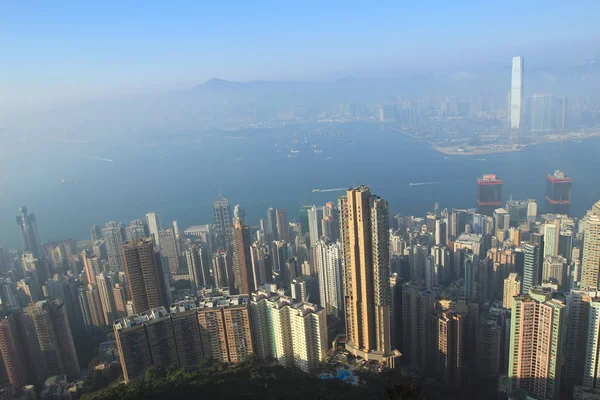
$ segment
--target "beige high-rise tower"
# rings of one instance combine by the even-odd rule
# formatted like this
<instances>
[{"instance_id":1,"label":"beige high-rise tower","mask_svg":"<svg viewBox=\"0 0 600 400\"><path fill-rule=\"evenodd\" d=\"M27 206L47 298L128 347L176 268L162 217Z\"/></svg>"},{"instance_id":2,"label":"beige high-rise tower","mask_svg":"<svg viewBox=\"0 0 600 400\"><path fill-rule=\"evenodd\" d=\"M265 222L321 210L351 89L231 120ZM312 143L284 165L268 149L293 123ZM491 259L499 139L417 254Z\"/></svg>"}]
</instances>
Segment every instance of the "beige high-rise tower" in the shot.
<instances>
[{"instance_id":1,"label":"beige high-rise tower","mask_svg":"<svg viewBox=\"0 0 600 400\"><path fill-rule=\"evenodd\" d=\"M582 264L581 268L582 272L581 283L581 288L586 288L591 290L595 290L599 288L600 272L600 200L594 206L582 220L585 225L584 231L583 250Z\"/></svg>"},{"instance_id":2,"label":"beige high-rise tower","mask_svg":"<svg viewBox=\"0 0 600 400\"><path fill-rule=\"evenodd\" d=\"M371 194L367 186L362 185L347 191L347 195L340 197L339 203L344 264L345 286L346 334L346 349L358 356L368 359L382 360L398 353L391 348L390 320L389 271L389 235L388 206L386 201Z\"/></svg>"},{"instance_id":3,"label":"beige high-rise tower","mask_svg":"<svg viewBox=\"0 0 600 400\"><path fill-rule=\"evenodd\" d=\"M510 390L521 389L532 397L555 400L559 398L559 390L561 379L562 362L565 350L567 323L567 311L565 302L558 298L554 298L551 291L537 287L530 290L528 294L519 295L514 298L512 306L508 372Z\"/></svg>"},{"instance_id":4,"label":"beige high-rise tower","mask_svg":"<svg viewBox=\"0 0 600 400\"><path fill-rule=\"evenodd\" d=\"M114 295L112 280L109 274L101 273L96 276L96 280L99 294L102 306L103 314L106 326L110 326L117 317L117 313Z\"/></svg>"},{"instance_id":5,"label":"beige high-rise tower","mask_svg":"<svg viewBox=\"0 0 600 400\"><path fill-rule=\"evenodd\" d=\"M154 250L154 242L150 239L126 242L122 247L122 252L127 280L130 290L130 298L133 303L133 312L137 314L141 313L156 307L165 306L164 283L164 279L159 257Z\"/></svg>"},{"instance_id":6,"label":"beige high-rise tower","mask_svg":"<svg viewBox=\"0 0 600 400\"><path fill-rule=\"evenodd\" d=\"M510 273L508 277L504 280L503 295L503 307L508 309L512 309L513 302L513 298L521 293L521 279L517 273Z\"/></svg>"}]
</instances>

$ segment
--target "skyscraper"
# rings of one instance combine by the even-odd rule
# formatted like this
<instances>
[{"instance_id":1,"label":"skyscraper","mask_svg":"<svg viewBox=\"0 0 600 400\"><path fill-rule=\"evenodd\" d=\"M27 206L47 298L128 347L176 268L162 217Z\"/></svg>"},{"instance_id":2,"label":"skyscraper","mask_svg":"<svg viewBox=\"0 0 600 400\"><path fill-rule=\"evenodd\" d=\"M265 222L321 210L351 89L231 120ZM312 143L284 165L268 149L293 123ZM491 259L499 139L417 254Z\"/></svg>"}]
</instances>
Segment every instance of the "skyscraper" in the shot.
<instances>
[{"instance_id":1,"label":"skyscraper","mask_svg":"<svg viewBox=\"0 0 600 400\"><path fill-rule=\"evenodd\" d=\"M114 322L114 331L125 381L127 382L143 373L146 368L153 366L165 368L172 365L180 367L189 367L197 365L203 355L196 309L196 305L192 302L184 302L173 305L170 310L171 314L163 307L154 308L143 313L133 315Z\"/></svg>"},{"instance_id":2,"label":"skyscraper","mask_svg":"<svg viewBox=\"0 0 600 400\"><path fill-rule=\"evenodd\" d=\"M122 247L122 254L125 265L125 271L130 291L130 298L133 303L133 312L137 314L156 307L164 306L166 301L165 296L164 278L161 263L157 253L155 253L153 240L145 239L140 241L126 242Z\"/></svg>"},{"instance_id":3,"label":"skyscraper","mask_svg":"<svg viewBox=\"0 0 600 400\"><path fill-rule=\"evenodd\" d=\"M95 326L92 319L91 311L89 307L89 303L87 297L87 292L86 287L80 286L77 290L77 300L78 308L81 314L81 318L83 325L84 330L91 330Z\"/></svg>"},{"instance_id":4,"label":"skyscraper","mask_svg":"<svg viewBox=\"0 0 600 400\"><path fill-rule=\"evenodd\" d=\"M242 224L247 225L246 216L245 210L239 205L235 205L234 207L233 214L233 219L234 221L239 219L240 220Z\"/></svg>"},{"instance_id":5,"label":"skyscraper","mask_svg":"<svg viewBox=\"0 0 600 400\"><path fill-rule=\"evenodd\" d=\"M567 127L567 97L555 97L554 100L553 110L554 118L554 126L555 130L560 131L564 131Z\"/></svg>"},{"instance_id":6,"label":"skyscraper","mask_svg":"<svg viewBox=\"0 0 600 400\"><path fill-rule=\"evenodd\" d=\"M115 301L114 296L112 279L108 274L100 273L96 278L98 289L99 294L102 306L103 314L106 326L111 326L113 322L117 317L117 313Z\"/></svg>"},{"instance_id":7,"label":"skyscraper","mask_svg":"<svg viewBox=\"0 0 600 400\"><path fill-rule=\"evenodd\" d=\"M550 94L533 94L531 101L531 132L548 133L553 131L555 120L553 111L554 109L554 96Z\"/></svg>"},{"instance_id":8,"label":"skyscraper","mask_svg":"<svg viewBox=\"0 0 600 400\"><path fill-rule=\"evenodd\" d=\"M127 293L123 284L121 283L116 283L113 288L113 293L116 309L117 316L120 318L124 317L127 313L126 307L127 299Z\"/></svg>"},{"instance_id":9,"label":"skyscraper","mask_svg":"<svg viewBox=\"0 0 600 400\"><path fill-rule=\"evenodd\" d=\"M486 174L477 179L478 189L477 206L477 213L492 216L494 211L502 206L502 186L503 182L494 174Z\"/></svg>"},{"instance_id":10,"label":"skyscraper","mask_svg":"<svg viewBox=\"0 0 600 400\"><path fill-rule=\"evenodd\" d=\"M99 273L103 272L102 267L101 260L95 255L89 257L84 249L81 253L81 258L83 262L84 270L87 282L87 283L96 284L96 277Z\"/></svg>"},{"instance_id":11,"label":"skyscraper","mask_svg":"<svg viewBox=\"0 0 600 400\"><path fill-rule=\"evenodd\" d=\"M430 315L432 327L433 348L431 350L434 370L438 378L445 382L447 386L455 389L460 388L462 379L464 320L464 316L450 310L444 310Z\"/></svg>"},{"instance_id":12,"label":"skyscraper","mask_svg":"<svg viewBox=\"0 0 600 400\"><path fill-rule=\"evenodd\" d=\"M498 231L507 231L510 227L510 215L504 208L499 208L493 211L494 225L494 232L493 230L494 235L498 235Z\"/></svg>"},{"instance_id":13,"label":"skyscraper","mask_svg":"<svg viewBox=\"0 0 600 400\"><path fill-rule=\"evenodd\" d=\"M510 273L508 277L504 280L503 301L503 307L508 309L512 309L514 296L518 296L521 292L521 279L517 273Z\"/></svg>"},{"instance_id":14,"label":"skyscraper","mask_svg":"<svg viewBox=\"0 0 600 400\"><path fill-rule=\"evenodd\" d=\"M558 400L561 379L562 362L565 349L566 322L567 312L565 303L557 298L553 298L550 292L534 287L529 293L515 297L511 314L511 326L508 379L511 390L520 389L530 395L538 398Z\"/></svg>"},{"instance_id":15,"label":"skyscraper","mask_svg":"<svg viewBox=\"0 0 600 400\"><path fill-rule=\"evenodd\" d=\"M582 386L591 389L600 389L600 298L596 297L589 302L589 308L587 331L585 337L585 343L587 343L585 354L585 359L583 371L583 379Z\"/></svg>"},{"instance_id":16,"label":"skyscraper","mask_svg":"<svg viewBox=\"0 0 600 400\"><path fill-rule=\"evenodd\" d=\"M308 220L310 240L310 245L314 247L321 236L321 224L320 211L317 207L313 205L308 211Z\"/></svg>"},{"instance_id":17,"label":"skyscraper","mask_svg":"<svg viewBox=\"0 0 600 400\"><path fill-rule=\"evenodd\" d=\"M146 224L146 220L142 219L131 220L130 225L125 228L125 232L126 240L129 241L142 239L148 237L147 227Z\"/></svg>"},{"instance_id":18,"label":"skyscraper","mask_svg":"<svg viewBox=\"0 0 600 400\"><path fill-rule=\"evenodd\" d=\"M102 303L99 292L97 284L88 284L85 291L85 301L87 305L86 311L89 311L89 321L92 327L101 327L105 326L106 321L105 321L103 308L102 307ZM79 303L81 306L81 299L79 299Z\"/></svg>"},{"instance_id":19,"label":"skyscraper","mask_svg":"<svg viewBox=\"0 0 600 400\"><path fill-rule=\"evenodd\" d=\"M226 252L219 250L213 256L213 272L214 276L215 286L223 288L226 287L233 288L235 283L232 265L231 264L231 256Z\"/></svg>"},{"instance_id":20,"label":"skyscraper","mask_svg":"<svg viewBox=\"0 0 600 400\"><path fill-rule=\"evenodd\" d=\"M41 259L42 255L41 243L37 229L36 219L34 214L28 214L28 211L26 207L20 207L20 214L16 218L17 225L19 226L23 242L24 250L32 253L35 258Z\"/></svg>"},{"instance_id":21,"label":"skyscraper","mask_svg":"<svg viewBox=\"0 0 600 400\"><path fill-rule=\"evenodd\" d=\"M517 56L512 59L511 93L510 100L511 105L510 112L510 119L511 121L510 126L512 130L520 130L521 128L523 112L523 83L524 61L522 56Z\"/></svg>"},{"instance_id":22,"label":"skyscraper","mask_svg":"<svg viewBox=\"0 0 600 400\"><path fill-rule=\"evenodd\" d=\"M194 291L203 286L212 285L212 281L210 278L210 273L208 263L208 256L205 247L202 245L193 245L185 251L185 256L187 263L188 271L193 288Z\"/></svg>"},{"instance_id":23,"label":"skyscraper","mask_svg":"<svg viewBox=\"0 0 600 400\"><path fill-rule=\"evenodd\" d=\"M269 253L268 246L255 240L250 249L250 254L251 258L253 279L257 288L260 287L266 283L272 281L272 262Z\"/></svg>"},{"instance_id":24,"label":"skyscraper","mask_svg":"<svg viewBox=\"0 0 600 400\"><path fill-rule=\"evenodd\" d=\"M199 304L198 315L198 321L200 328L200 337L205 357L219 360L228 363L238 363L253 353L253 345L247 296L234 296L227 298L208 299Z\"/></svg>"},{"instance_id":25,"label":"skyscraper","mask_svg":"<svg viewBox=\"0 0 600 400\"><path fill-rule=\"evenodd\" d=\"M24 335L19 330L23 328L18 324L18 319L23 317L19 312L4 312L0 321L0 351L1 359L0 364L5 372L8 383L14 392L26 384L31 383L32 376L25 346L26 341Z\"/></svg>"},{"instance_id":26,"label":"skyscraper","mask_svg":"<svg viewBox=\"0 0 600 400\"><path fill-rule=\"evenodd\" d=\"M148 231L150 235L154 241L157 246L160 246L159 240L159 232L162 230L160 218L160 214L157 212L150 212L145 215L147 227L148 227Z\"/></svg>"},{"instance_id":27,"label":"skyscraper","mask_svg":"<svg viewBox=\"0 0 600 400\"><path fill-rule=\"evenodd\" d=\"M568 215L570 211L572 178L566 177L563 171L556 170L553 175L547 175L545 201L546 199L546 213L564 214Z\"/></svg>"},{"instance_id":28,"label":"skyscraper","mask_svg":"<svg viewBox=\"0 0 600 400\"><path fill-rule=\"evenodd\" d=\"M288 218L286 209L276 209L276 221L278 236L279 240L283 240L289 243L290 241L290 230Z\"/></svg>"},{"instance_id":29,"label":"skyscraper","mask_svg":"<svg viewBox=\"0 0 600 400\"><path fill-rule=\"evenodd\" d=\"M230 250L232 243L231 237L232 219L230 207L228 199L220 194L219 194L214 202L215 228L215 232L217 236L218 247L225 250Z\"/></svg>"},{"instance_id":30,"label":"skyscraper","mask_svg":"<svg viewBox=\"0 0 600 400\"><path fill-rule=\"evenodd\" d=\"M158 236L160 243L160 248L161 256L163 261L163 265L167 266L171 274L175 274L180 270L179 261L179 254L178 247L174 232L172 228L170 228L159 231Z\"/></svg>"},{"instance_id":31,"label":"skyscraper","mask_svg":"<svg viewBox=\"0 0 600 400\"><path fill-rule=\"evenodd\" d=\"M267 210L267 229L266 233L269 237L270 242L271 241L278 240L277 221L276 215L276 211L271 207Z\"/></svg>"},{"instance_id":32,"label":"skyscraper","mask_svg":"<svg viewBox=\"0 0 600 400\"><path fill-rule=\"evenodd\" d=\"M339 319L343 317L343 308L344 301L342 284L343 272L342 247L341 242L329 243L327 240L323 239L316 243L314 252L319 286L320 304L325 310L327 315L331 315Z\"/></svg>"},{"instance_id":33,"label":"skyscraper","mask_svg":"<svg viewBox=\"0 0 600 400\"><path fill-rule=\"evenodd\" d=\"M303 278L299 277L300 278L293 279L290 288L291 297L297 302L308 302L308 295L309 295L307 287L306 282Z\"/></svg>"},{"instance_id":34,"label":"skyscraper","mask_svg":"<svg viewBox=\"0 0 600 400\"><path fill-rule=\"evenodd\" d=\"M24 309L25 325L20 333L25 335L34 361L34 368L37 375L37 381L41 383L51 376L64 374L70 377L79 377L80 371L77 356L64 304L60 299L50 299L31 304Z\"/></svg>"},{"instance_id":35,"label":"skyscraper","mask_svg":"<svg viewBox=\"0 0 600 400\"><path fill-rule=\"evenodd\" d=\"M567 345L565 354L566 356L563 380L565 383L573 385L581 385L584 379L584 369L587 357L598 357L594 354L594 350L590 348L590 353L587 352L588 341L594 339L588 336L588 332L595 331L596 328L589 324L590 310L590 305L597 295L597 291L572 290L565 295L568 312ZM590 371L585 374L587 376L593 376L593 372ZM597 336L594 343L598 343Z\"/></svg>"},{"instance_id":36,"label":"skyscraper","mask_svg":"<svg viewBox=\"0 0 600 400\"><path fill-rule=\"evenodd\" d=\"M121 247L123 243L123 228L122 224L112 221L106 224L103 230L105 241L107 255L110 269L113 271L123 271L123 258L121 252Z\"/></svg>"},{"instance_id":37,"label":"skyscraper","mask_svg":"<svg viewBox=\"0 0 600 400\"><path fill-rule=\"evenodd\" d=\"M504 372L503 365L505 361L506 346L505 342L507 337L506 333L505 325L508 313L507 310L499 311L491 309L489 313L482 313L476 327L476 343L475 372L476 376L485 379L497 379L500 372Z\"/></svg>"},{"instance_id":38,"label":"skyscraper","mask_svg":"<svg viewBox=\"0 0 600 400\"><path fill-rule=\"evenodd\" d=\"M584 226L583 253L581 267L582 272L581 283L581 288L595 289L599 289L600 269L600 212L594 210L597 208L600 211L600 201L596 203L595 208L586 215L582 222Z\"/></svg>"},{"instance_id":39,"label":"skyscraper","mask_svg":"<svg viewBox=\"0 0 600 400\"><path fill-rule=\"evenodd\" d=\"M569 286L567 270L568 272L568 266L567 260L561 256L555 257L545 257L544 260L542 270L542 283L549 282L557 285L560 291L567 292Z\"/></svg>"},{"instance_id":40,"label":"skyscraper","mask_svg":"<svg viewBox=\"0 0 600 400\"><path fill-rule=\"evenodd\" d=\"M400 350L407 361L413 367L423 371L426 368L430 351L431 326L430 321L430 314L434 311L435 303L435 293L419 287L418 283L412 282L402 288L402 319L402 346Z\"/></svg>"},{"instance_id":41,"label":"skyscraper","mask_svg":"<svg viewBox=\"0 0 600 400\"><path fill-rule=\"evenodd\" d=\"M336 205L331 202L327 202L323 208L322 231L322 235L329 239L332 242L336 242L339 238L339 232L340 228L339 219L339 211Z\"/></svg>"},{"instance_id":42,"label":"skyscraper","mask_svg":"<svg viewBox=\"0 0 600 400\"><path fill-rule=\"evenodd\" d=\"M141 375L145 369L152 366L152 360L148 346L144 323L148 320L148 316L144 316L134 315L115 322L113 326L115 334L124 381L127 382Z\"/></svg>"},{"instance_id":43,"label":"skyscraper","mask_svg":"<svg viewBox=\"0 0 600 400\"><path fill-rule=\"evenodd\" d=\"M559 247L560 227L560 220L555 220L547 222L543 227L544 243L544 252L543 257L554 257L558 256Z\"/></svg>"},{"instance_id":44,"label":"skyscraper","mask_svg":"<svg viewBox=\"0 0 600 400\"><path fill-rule=\"evenodd\" d=\"M102 239L102 232L99 226L95 225L92 225L91 229L90 227L90 234L92 242L93 243L97 241Z\"/></svg>"},{"instance_id":45,"label":"skyscraper","mask_svg":"<svg viewBox=\"0 0 600 400\"><path fill-rule=\"evenodd\" d=\"M252 267L252 263L250 251L251 241L249 230L247 225L243 225L240 219L236 219L233 229L233 260L235 283L235 288L239 294L249 294L256 289Z\"/></svg>"},{"instance_id":46,"label":"skyscraper","mask_svg":"<svg viewBox=\"0 0 600 400\"><path fill-rule=\"evenodd\" d=\"M295 302L289 297L258 290L252 294L250 309L252 320L252 329L257 355L263 359L275 358L279 365L290 367L294 366L308 373L313 372L324 359L327 349L327 331L325 311L316 305L306 302Z\"/></svg>"},{"instance_id":47,"label":"skyscraper","mask_svg":"<svg viewBox=\"0 0 600 400\"><path fill-rule=\"evenodd\" d=\"M539 245L529 244L524 245L524 259L523 284L522 293L528 293L530 289L540 284L541 283L542 267L540 255L540 249Z\"/></svg>"},{"instance_id":48,"label":"skyscraper","mask_svg":"<svg viewBox=\"0 0 600 400\"><path fill-rule=\"evenodd\" d=\"M389 230L387 201L371 194L369 188L363 185L348 190L346 196L340 197L341 231L345 276L346 348L352 353L367 359L376 359L383 360L392 355L390 326L389 263Z\"/></svg>"},{"instance_id":49,"label":"skyscraper","mask_svg":"<svg viewBox=\"0 0 600 400\"><path fill-rule=\"evenodd\" d=\"M34 280L30 277L27 277L18 281L16 285L20 306L24 307L31 303L41 300L41 295L38 287Z\"/></svg>"}]
</instances>

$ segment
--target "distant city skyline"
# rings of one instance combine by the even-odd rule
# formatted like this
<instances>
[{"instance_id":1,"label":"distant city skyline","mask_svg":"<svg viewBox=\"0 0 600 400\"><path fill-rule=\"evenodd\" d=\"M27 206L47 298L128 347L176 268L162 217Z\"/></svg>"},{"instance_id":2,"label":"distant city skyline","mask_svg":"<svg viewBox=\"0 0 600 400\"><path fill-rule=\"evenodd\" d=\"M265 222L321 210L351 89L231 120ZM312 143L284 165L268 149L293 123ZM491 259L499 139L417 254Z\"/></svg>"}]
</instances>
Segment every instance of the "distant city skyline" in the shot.
<instances>
[{"instance_id":1,"label":"distant city skyline","mask_svg":"<svg viewBox=\"0 0 600 400\"><path fill-rule=\"evenodd\" d=\"M46 398L99 397L181 395L197 388L209 397L226 397L238 387L249 397L278 397L281 389L296 397L319 395L319 380L338 380L354 386L336 388L381 398L418 392L416 397L542 399L600 400L600 177L596 163L600 140L600 3L584 0L580 6L554 0L487 2L313 2L121 3L107 2L44 4L10 3L0 5L0 370L0 398ZM297 376L301 389L287 383Z\"/></svg>"},{"instance_id":2,"label":"distant city skyline","mask_svg":"<svg viewBox=\"0 0 600 400\"><path fill-rule=\"evenodd\" d=\"M236 81L263 80L315 79L353 75L363 70L437 70L441 67L504 66L507 58L519 54L526 56L530 67L570 60L585 60L597 55L598 30L593 17L600 11L598 3L586 1L585 8L557 2L532 1L525 4L510 0L501 7L486 3L466 2L449 7L446 3L401 5L387 1L367 5L342 3L282 5L259 3L210 4L148 5L142 9L132 4L118 4L119 13L115 13L116 2L89 5L69 2L53 7L7 4L2 6L2 34L0 41L4 56L0 87L0 105L20 110L166 90L181 89L195 85L214 77Z\"/></svg>"}]
</instances>

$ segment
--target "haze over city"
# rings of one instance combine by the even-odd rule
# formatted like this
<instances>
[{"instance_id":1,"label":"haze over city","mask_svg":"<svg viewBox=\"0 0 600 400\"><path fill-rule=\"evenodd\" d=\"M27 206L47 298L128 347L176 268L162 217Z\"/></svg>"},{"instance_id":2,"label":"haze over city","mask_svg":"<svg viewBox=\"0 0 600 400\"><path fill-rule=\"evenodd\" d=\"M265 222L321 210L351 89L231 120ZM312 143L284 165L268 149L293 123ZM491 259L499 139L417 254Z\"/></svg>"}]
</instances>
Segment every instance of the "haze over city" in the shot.
<instances>
[{"instance_id":1,"label":"haze over city","mask_svg":"<svg viewBox=\"0 0 600 400\"><path fill-rule=\"evenodd\" d=\"M510 1L498 2L230 2L61 2L52 4L0 3L0 399L91 400L144 398L367 399L551 399L600 400L600 62L600 2Z\"/></svg>"},{"instance_id":2,"label":"haze over city","mask_svg":"<svg viewBox=\"0 0 600 400\"><path fill-rule=\"evenodd\" d=\"M135 3L124 4L116 2L88 3L65 1L54 5L8 3L2 4L0 45L3 53L0 80L0 102L2 115L45 109L55 110L63 105L190 88L215 77L235 81L272 80L334 80L348 76L389 77L399 74L429 72L458 73L462 78L472 73L488 73L506 68L511 55L520 54L528 58L530 68L570 67L598 56L598 32L595 23L599 5L593 1L579 1L569 4L557 1L504 2L501 6L486 2L465 2L450 4L443 2L397 4L388 0L374 4L347 2L275 3L224 2L205 4L184 1L173 4L155 3L141 7Z\"/></svg>"}]
</instances>

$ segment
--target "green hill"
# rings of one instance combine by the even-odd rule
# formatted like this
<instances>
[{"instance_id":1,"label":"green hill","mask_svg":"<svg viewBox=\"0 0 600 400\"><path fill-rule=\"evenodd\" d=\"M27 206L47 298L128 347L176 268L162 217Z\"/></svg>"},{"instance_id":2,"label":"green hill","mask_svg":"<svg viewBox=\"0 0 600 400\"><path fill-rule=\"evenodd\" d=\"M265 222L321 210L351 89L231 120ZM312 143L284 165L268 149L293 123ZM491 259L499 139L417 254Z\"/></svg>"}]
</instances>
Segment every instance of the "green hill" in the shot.
<instances>
[{"instance_id":1,"label":"green hill","mask_svg":"<svg viewBox=\"0 0 600 400\"><path fill-rule=\"evenodd\" d=\"M190 370L172 368L167 370L150 369L141 377L127 384L115 384L96 392L83 395L82 400L103 400L166 399L170 398L183 399L231 399L264 400L297 399L308 400L327 399L362 400L366 399L403 400L422 399L417 388L411 385L405 386L394 385L389 378L385 378L386 384L381 383L381 378L362 386L353 386L334 380L322 380L297 370L289 369L277 366L267 366L251 360L240 364L229 366L218 363L207 363Z\"/></svg>"}]
</instances>

